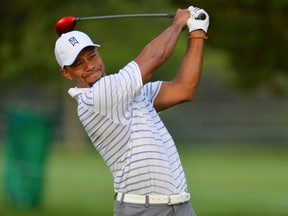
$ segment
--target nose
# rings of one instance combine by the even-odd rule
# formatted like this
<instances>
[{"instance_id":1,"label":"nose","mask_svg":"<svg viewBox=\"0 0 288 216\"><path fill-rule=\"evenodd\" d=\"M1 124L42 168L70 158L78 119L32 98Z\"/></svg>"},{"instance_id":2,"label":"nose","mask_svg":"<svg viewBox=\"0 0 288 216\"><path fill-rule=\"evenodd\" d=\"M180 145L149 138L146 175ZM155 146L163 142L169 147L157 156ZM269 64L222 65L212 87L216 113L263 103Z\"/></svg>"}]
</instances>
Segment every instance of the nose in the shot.
<instances>
[{"instance_id":1,"label":"nose","mask_svg":"<svg viewBox=\"0 0 288 216\"><path fill-rule=\"evenodd\" d=\"M86 62L85 60L86 69L87 71L91 71L95 68L95 64L91 61L87 60Z\"/></svg>"},{"instance_id":2,"label":"nose","mask_svg":"<svg viewBox=\"0 0 288 216\"><path fill-rule=\"evenodd\" d=\"M88 63L87 69L89 70L87 71L92 71L94 69L94 65L92 63Z\"/></svg>"}]
</instances>

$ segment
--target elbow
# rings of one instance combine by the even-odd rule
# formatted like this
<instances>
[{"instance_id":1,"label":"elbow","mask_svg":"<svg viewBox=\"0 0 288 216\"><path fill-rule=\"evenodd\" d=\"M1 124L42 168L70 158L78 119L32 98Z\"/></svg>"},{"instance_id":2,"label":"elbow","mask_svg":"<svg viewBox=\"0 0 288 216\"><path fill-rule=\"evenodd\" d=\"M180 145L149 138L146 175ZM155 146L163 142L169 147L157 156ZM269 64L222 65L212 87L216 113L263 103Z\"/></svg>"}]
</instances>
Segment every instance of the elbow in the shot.
<instances>
[{"instance_id":1,"label":"elbow","mask_svg":"<svg viewBox=\"0 0 288 216\"><path fill-rule=\"evenodd\" d=\"M183 98L183 100L181 101L186 102L191 102L193 98L194 94L186 94Z\"/></svg>"},{"instance_id":2,"label":"elbow","mask_svg":"<svg viewBox=\"0 0 288 216\"><path fill-rule=\"evenodd\" d=\"M194 88L184 88L182 92L181 91L182 98L181 96L182 100L181 98L182 103L187 102L191 102L193 99L195 94L196 88L197 87L192 87Z\"/></svg>"}]
</instances>

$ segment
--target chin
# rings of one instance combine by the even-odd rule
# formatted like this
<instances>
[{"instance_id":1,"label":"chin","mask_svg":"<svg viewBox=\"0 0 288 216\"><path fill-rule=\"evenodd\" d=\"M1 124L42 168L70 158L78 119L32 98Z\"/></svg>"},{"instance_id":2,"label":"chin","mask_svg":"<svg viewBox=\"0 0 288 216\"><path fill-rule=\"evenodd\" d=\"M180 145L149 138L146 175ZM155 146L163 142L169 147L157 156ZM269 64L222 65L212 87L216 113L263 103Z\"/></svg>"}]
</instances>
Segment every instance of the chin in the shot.
<instances>
[{"instance_id":1,"label":"chin","mask_svg":"<svg viewBox=\"0 0 288 216\"><path fill-rule=\"evenodd\" d=\"M88 82L88 85L91 87L103 77L100 77L100 78L93 80L95 81Z\"/></svg>"}]
</instances>

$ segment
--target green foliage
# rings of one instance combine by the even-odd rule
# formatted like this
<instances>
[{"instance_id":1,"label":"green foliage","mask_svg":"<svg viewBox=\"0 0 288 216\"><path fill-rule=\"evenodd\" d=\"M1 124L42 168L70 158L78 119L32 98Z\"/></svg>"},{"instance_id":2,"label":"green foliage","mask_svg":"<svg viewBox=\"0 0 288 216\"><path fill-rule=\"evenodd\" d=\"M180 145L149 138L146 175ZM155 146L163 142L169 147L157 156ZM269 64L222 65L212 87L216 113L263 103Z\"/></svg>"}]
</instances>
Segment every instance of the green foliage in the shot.
<instances>
[{"instance_id":1,"label":"green foliage","mask_svg":"<svg viewBox=\"0 0 288 216\"><path fill-rule=\"evenodd\" d=\"M45 83L48 81L59 82L61 79L58 72L59 69L54 56L54 44L57 38L55 27L56 22L61 18L67 16L81 17L113 14L167 12L167 10L174 12L175 9L170 10L167 2L163 0L153 4L151 0L144 2L137 2L129 0L118 1L114 0L103 1L101 0L88 0L84 1L74 0L63 0L65 1L47 0L40 1L32 0L12 0L8 1L2 1L0 10L2 19L0 32L1 36L0 49L0 56L1 60L0 71L0 80L14 84L25 80ZM128 19L118 20L114 20L78 22L75 29L86 31L95 42L99 42L102 46L100 53L105 61L108 71L116 72L122 66L136 57L143 47L163 30L171 20L157 19L159 20L135 19Z\"/></svg>"},{"instance_id":2,"label":"green foliage","mask_svg":"<svg viewBox=\"0 0 288 216\"><path fill-rule=\"evenodd\" d=\"M0 5L1 19L1 29L0 56L1 60L0 71L0 80L6 84L10 83L15 84L26 80L45 83L49 81L56 83L60 81L57 64L54 57L54 44L57 37L55 30L55 23L64 16L88 16L131 13L174 13L177 6L185 8L192 3L187 0L155 1L109 0L105 1L99 0L90 0L82 1L76 0L64 1L48 0L39 1L33 0L11 0L9 1L1 1ZM238 0L234 1L214 0L210 1L191 2L196 6L204 8L210 14L209 40L207 44L210 48L226 52L234 69L230 72L234 74L234 85L244 89L251 89L263 84L269 86L276 91L287 89L288 83L287 75L288 71L287 50L288 41L287 14L288 4L286 0L269 1L257 0ZM148 42L156 36L169 24L171 20L157 19L135 19L91 21L77 23L76 28L87 32L94 40L102 45L100 52L105 62L108 73L115 72L126 63L134 58ZM186 46L180 43L179 47L174 56L177 63L168 61L168 66L160 70L158 77L162 79L168 79L172 77ZM166 70L173 71L167 74ZM174 2L174 6L168 5Z\"/></svg>"},{"instance_id":3,"label":"green foliage","mask_svg":"<svg viewBox=\"0 0 288 216\"><path fill-rule=\"evenodd\" d=\"M31 79L44 80L51 77L51 73L49 73L53 67L51 64L50 46L48 45L53 39L53 34L50 30L52 24L51 20L47 14L49 13L51 7L48 1L34 1L24 0L18 1L13 0L9 1L3 1L0 9L2 15L1 24L2 28L0 29L1 39L0 45L1 69L0 80L15 82L15 80L24 80L27 78Z\"/></svg>"},{"instance_id":4,"label":"green foliage","mask_svg":"<svg viewBox=\"0 0 288 216\"><path fill-rule=\"evenodd\" d=\"M210 26L208 31L209 39L208 43L211 47L227 51L231 59L232 65L235 69L235 85L243 89L251 89L263 84L271 87L271 89L277 92L287 89L288 83L288 64L287 57L288 35L288 27L287 29L288 17L287 13L288 7L288 1L284 0L271 1L265 0L238 0L232 1L220 0L193 2L186 0L172 0L173 3L184 8L191 4L205 9L210 14Z\"/></svg>"}]
</instances>

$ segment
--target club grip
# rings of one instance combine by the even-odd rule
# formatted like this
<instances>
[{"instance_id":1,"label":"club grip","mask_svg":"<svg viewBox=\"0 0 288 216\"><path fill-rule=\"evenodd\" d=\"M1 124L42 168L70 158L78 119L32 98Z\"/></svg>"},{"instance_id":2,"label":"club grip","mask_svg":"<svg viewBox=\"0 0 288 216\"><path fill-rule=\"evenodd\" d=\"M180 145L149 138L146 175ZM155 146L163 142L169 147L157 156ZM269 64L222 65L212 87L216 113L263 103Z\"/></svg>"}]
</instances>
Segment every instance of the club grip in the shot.
<instances>
[{"instance_id":1,"label":"club grip","mask_svg":"<svg viewBox=\"0 0 288 216\"><path fill-rule=\"evenodd\" d=\"M174 18L175 16L175 14L172 14L168 13L167 16L167 18Z\"/></svg>"},{"instance_id":2,"label":"club grip","mask_svg":"<svg viewBox=\"0 0 288 216\"><path fill-rule=\"evenodd\" d=\"M200 13L198 17L194 19L199 20L205 20L206 18L206 14L204 13ZM170 13L165 16L168 18L174 18L175 16L175 14L170 14Z\"/></svg>"}]
</instances>

